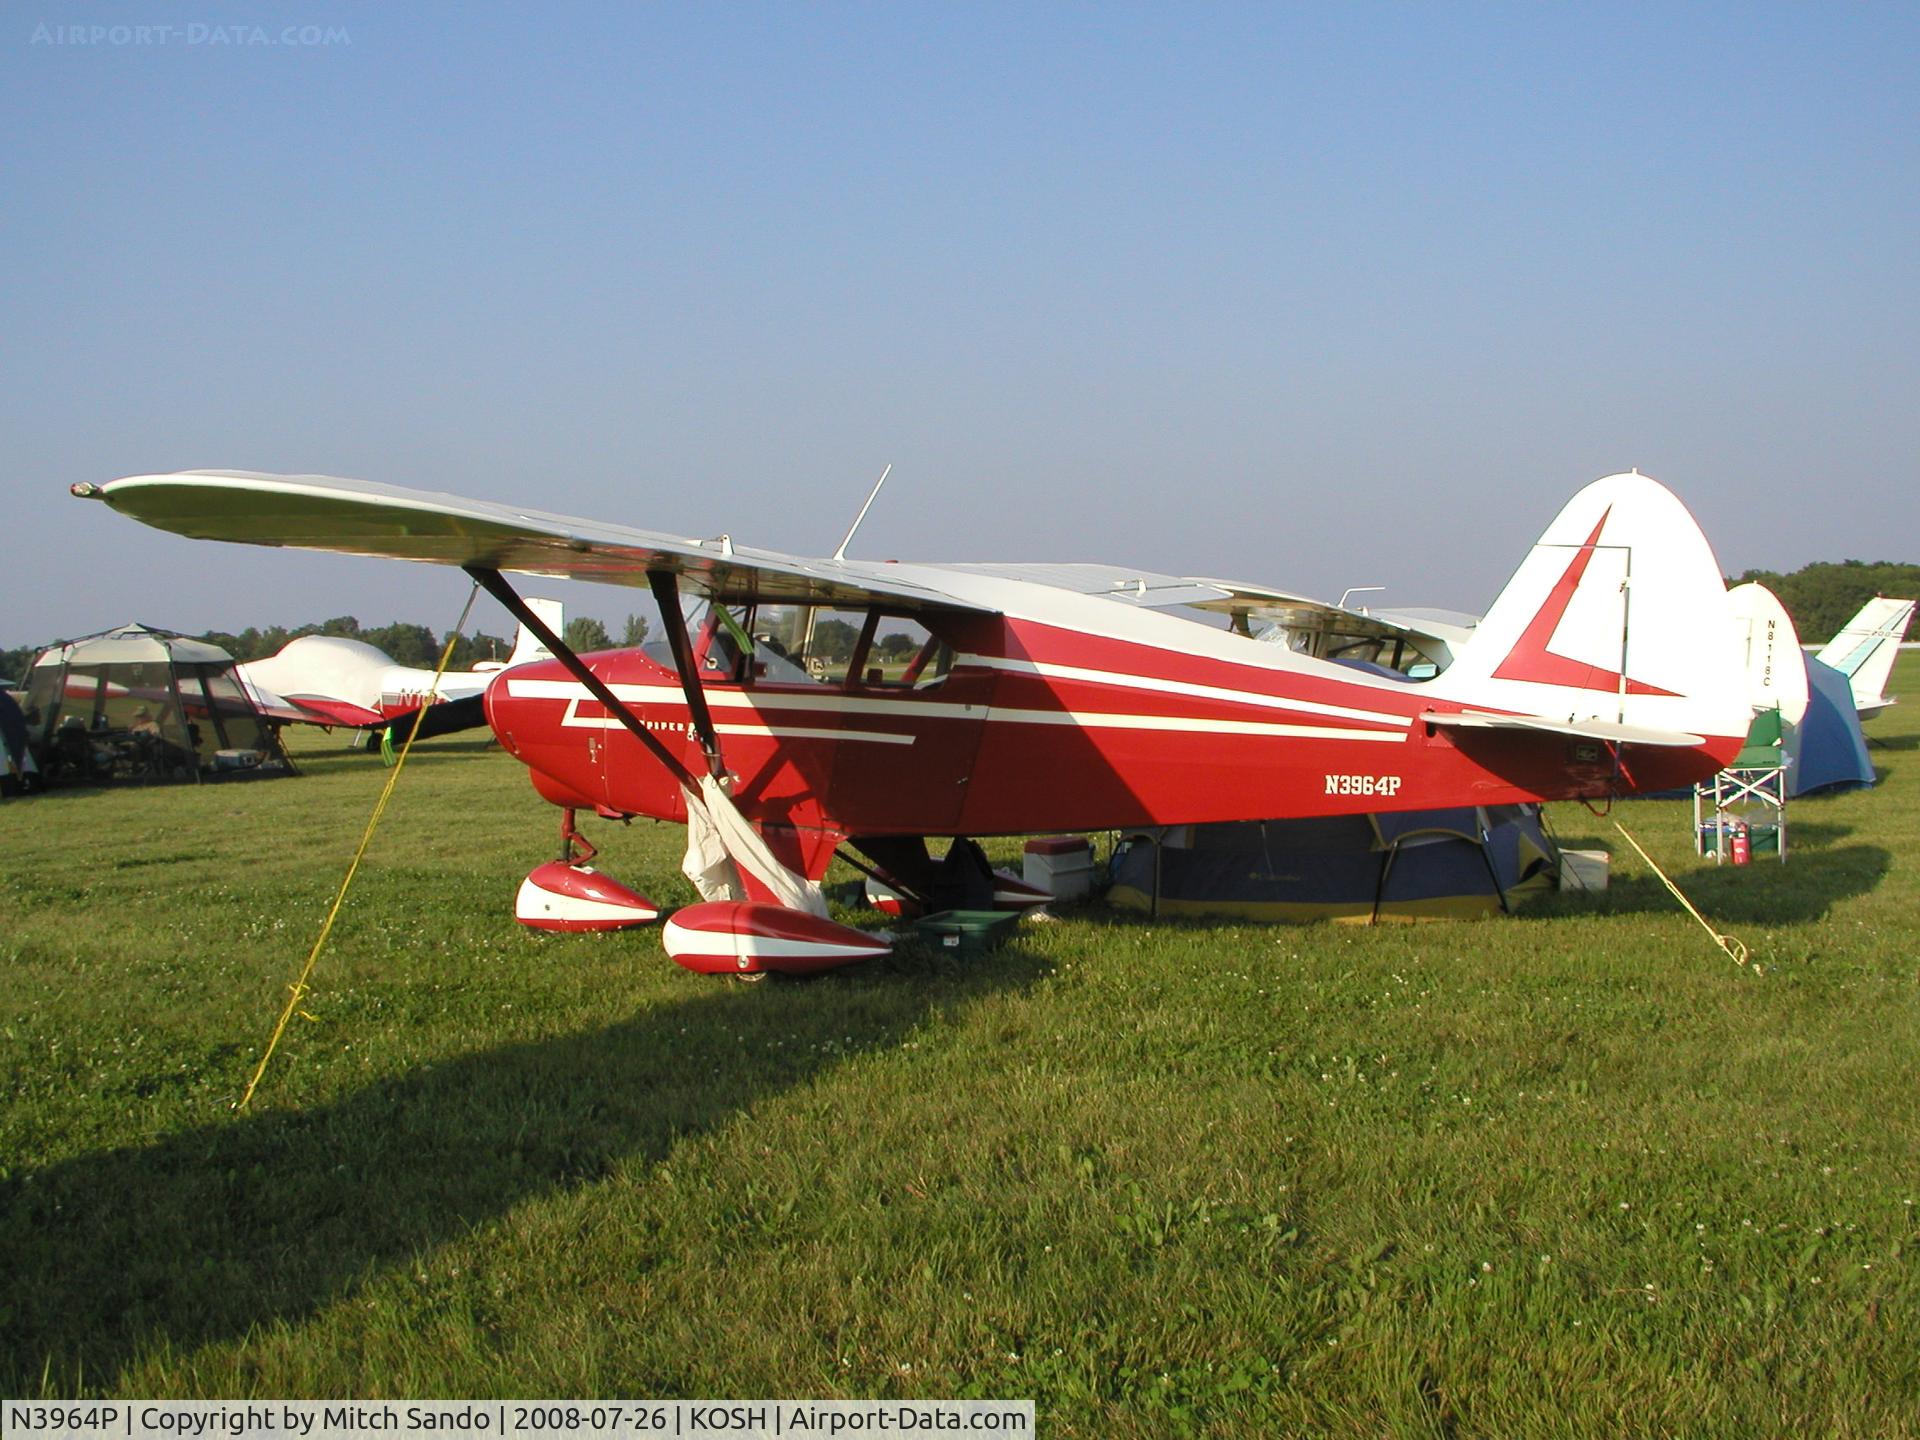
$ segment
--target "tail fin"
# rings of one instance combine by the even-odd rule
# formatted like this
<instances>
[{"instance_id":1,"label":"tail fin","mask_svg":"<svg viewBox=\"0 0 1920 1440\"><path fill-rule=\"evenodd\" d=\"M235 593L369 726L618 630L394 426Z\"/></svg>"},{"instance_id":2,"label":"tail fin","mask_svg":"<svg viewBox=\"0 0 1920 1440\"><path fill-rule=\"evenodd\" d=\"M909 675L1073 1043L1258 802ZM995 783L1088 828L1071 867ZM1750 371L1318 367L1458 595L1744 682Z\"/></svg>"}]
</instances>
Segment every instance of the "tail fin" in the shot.
<instances>
[{"instance_id":1,"label":"tail fin","mask_svg":"<svg viewBox=\"0 0 1920 1440\"><path fill-rule=\"evenodd\" d=\"M1749 722L1743 649L1735 632L1720 568L1698 524L1677 497L1657 482L1636 473L1615 475L1592 483L1573 497L1541 537L1449 668L1429 683L1435 696L1478 708L1570 722L1595 721L1640 729L1717 737L1744 736Z\"/></svg>"},{"instance_id":2,"label":"tail fin","mask_svg":"<svg viewBox=\"0 0 1920 1440\"><path fill-rule=\"evenodd\" d=\"M555 658L550 651L524 624L517 629L514 647L507 662L508 667ZM529 597L525 603L555 635L562 635L564 630L564 607L562 601Z\"/></svg>"},{"instance_id":3,"label":"tail fin","mask_svg":"<svg viewBox=\"0 0 1920 1440\"><path fill-rule=\"evenodd\" d=\"M1754 713L1778 708L1783 722L1797 727L1805 717L1810 697L1807 669L1793 622L1776 595L1765 586L1749 581L1731 589L1726 597L1736 623L1736 634L1744 644L1748 681L1747 698Z\"/></svg>"},{"instance_id":4,"label":"tail fin","mask_svg":"<svg viewBox=\"0 0 1920 1440\"><path fill-rule=\"evenodd\" d=\"M1883 701L1891 669L1915 609L1915 600L1877 597L1869 601L1815 657L1848 676L1858 705L1864 707Z\"/></svg>"}]
</instances>

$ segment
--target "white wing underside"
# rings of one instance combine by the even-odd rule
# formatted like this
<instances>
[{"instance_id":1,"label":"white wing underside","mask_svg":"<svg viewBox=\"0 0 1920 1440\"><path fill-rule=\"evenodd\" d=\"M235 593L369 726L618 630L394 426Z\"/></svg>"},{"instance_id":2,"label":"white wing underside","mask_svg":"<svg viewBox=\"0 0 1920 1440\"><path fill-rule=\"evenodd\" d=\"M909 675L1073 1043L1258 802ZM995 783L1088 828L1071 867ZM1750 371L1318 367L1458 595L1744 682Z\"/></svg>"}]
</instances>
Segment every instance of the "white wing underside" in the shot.
<instances>
[{"instance_id":1,"label":"white wing underside","mask_svg":"<svg viewBox=\"0 0 1920 1440\"><path fill-rule=\"evenodd\" d=\"M545 577L634 586L647 586L649 571L671 571L699 590L726 601L761 599L855 605L880 600L908 607L979 611L979 606L911 581L888 576L886 565L809 559L733 545L727 537L699 540L449 495L326 476L281 476L228 470L128 477L82 491L151 526L195 538L493 569Z\"/></svg>"},{"instance_id":2,"label":"white wing underside","mask_svg":"<svg viewBox=\"0 0 1920 1440\"><path fill-rule=\"evenodd\" d=\"M651 571L671 571L693 588L726 602L760 600L855 605L878 601L902 608L997 613L973 582L987 577L1105 599L1130 608L1159 609L1184 606L1294 625L1332 625L1344 633L1431 638L1439 629L1349 610L1282 591L1237 582L1167 575L1119 566L1083 563L946 563L905 567L853 560L814 559L734 544L726 537L700 540L456 496L337 477L209 470L127 477L83 492L146 524L194 538L494 569L529 575L644 587ZM951 573L964 596L939 586L940 573Z\"/></svg>"}]
</instances>

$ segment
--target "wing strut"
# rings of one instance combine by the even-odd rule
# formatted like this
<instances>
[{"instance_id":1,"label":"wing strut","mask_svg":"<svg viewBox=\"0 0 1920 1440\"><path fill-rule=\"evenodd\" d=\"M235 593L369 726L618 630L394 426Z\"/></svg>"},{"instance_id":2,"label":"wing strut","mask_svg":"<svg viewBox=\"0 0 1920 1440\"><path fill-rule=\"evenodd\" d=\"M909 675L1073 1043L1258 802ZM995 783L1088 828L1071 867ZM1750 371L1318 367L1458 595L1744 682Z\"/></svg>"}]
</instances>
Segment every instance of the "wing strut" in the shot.
<instances>
[{"instance_id":1,"label":"wing strut","mask_svg":"<svg viewBox=\"0 0 1920 1440\"><path fill-rule=\"evenodd\" d=\"M476 566L461 567L549 648L555 657L621 725L629 731L680 783L698 790L698 780L678 756L674 755L574 652L517 593L498 570Z\"/></svg>"},{"instance_id":2,"label":"wing strut","mask_svg":"<svg viewBox=\"0 0 1920 1440\"><path fill-rule=\"evenodd\" d=\"M671 571L648 570L649 584L663 623L692 721L703 747L710 775L720 779L725 773L716 731L692 654L692 647L680 601L678 575Z\"/></svg>"}]
</instances>

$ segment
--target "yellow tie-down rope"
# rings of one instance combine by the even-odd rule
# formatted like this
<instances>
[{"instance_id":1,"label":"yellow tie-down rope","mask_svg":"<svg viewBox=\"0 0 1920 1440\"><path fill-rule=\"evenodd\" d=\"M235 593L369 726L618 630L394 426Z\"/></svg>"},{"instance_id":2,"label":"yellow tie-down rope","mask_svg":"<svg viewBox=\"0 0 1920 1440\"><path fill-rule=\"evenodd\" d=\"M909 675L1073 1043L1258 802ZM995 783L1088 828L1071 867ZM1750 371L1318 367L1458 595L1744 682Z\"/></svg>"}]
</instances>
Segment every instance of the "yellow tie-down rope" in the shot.
<instances>
[{"instance_id":1,"label":"yellow tie-down rope","mask_svg":"<svg viewBox=\"0 0 1920 1440\"><path fill-rule=\"evenodd\" d=\"M236 1108L246 1110L285 1029L307 991L309 979L399 779L431 700L418 707L407 737L391 770L331 907L307 957L298 979L289 988L289 998L260 1060ZM429 694L437 694L440 681L450 662L453 649L464 628L479 588L477 582L470 590L465 606L443 649Z\"/></svg>"},{"instance_id":2,"label":"yellow tie-down rope","mask_svg":"<svg viewBox=\"0 0 1920 1440\"><path fill-rule=\"evenodd\" d=\"M1735 937L1716 931L1700 912L1629 832L1616 819L1615 826L1682 905L1708 933L1716 944L1738 965L1746 966L1748 958L1747 946ZM1757 963L1753 967L1755 973L1761 973L1761 967Z\"/></svg>"}]
</instances>

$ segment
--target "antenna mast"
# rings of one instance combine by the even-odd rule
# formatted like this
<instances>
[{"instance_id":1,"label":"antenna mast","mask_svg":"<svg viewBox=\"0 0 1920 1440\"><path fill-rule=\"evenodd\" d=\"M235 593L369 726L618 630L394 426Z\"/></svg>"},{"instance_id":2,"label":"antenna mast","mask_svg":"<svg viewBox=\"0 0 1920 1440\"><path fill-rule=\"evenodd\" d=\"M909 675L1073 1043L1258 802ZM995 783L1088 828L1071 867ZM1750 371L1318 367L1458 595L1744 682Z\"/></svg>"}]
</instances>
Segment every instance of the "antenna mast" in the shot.
<instances>
[{"instance_id":1,"label":"antenna mast","mask_svg":"<svg viewBox=\"0 0 1920 1440\"><path fill-rule=\"evenodd\" d=\"M853 523L833 555L832 560L837 563L844 561L846 550L890 472L892 466L889 462L872 488Z\"/></svg>"}]
</instances>

